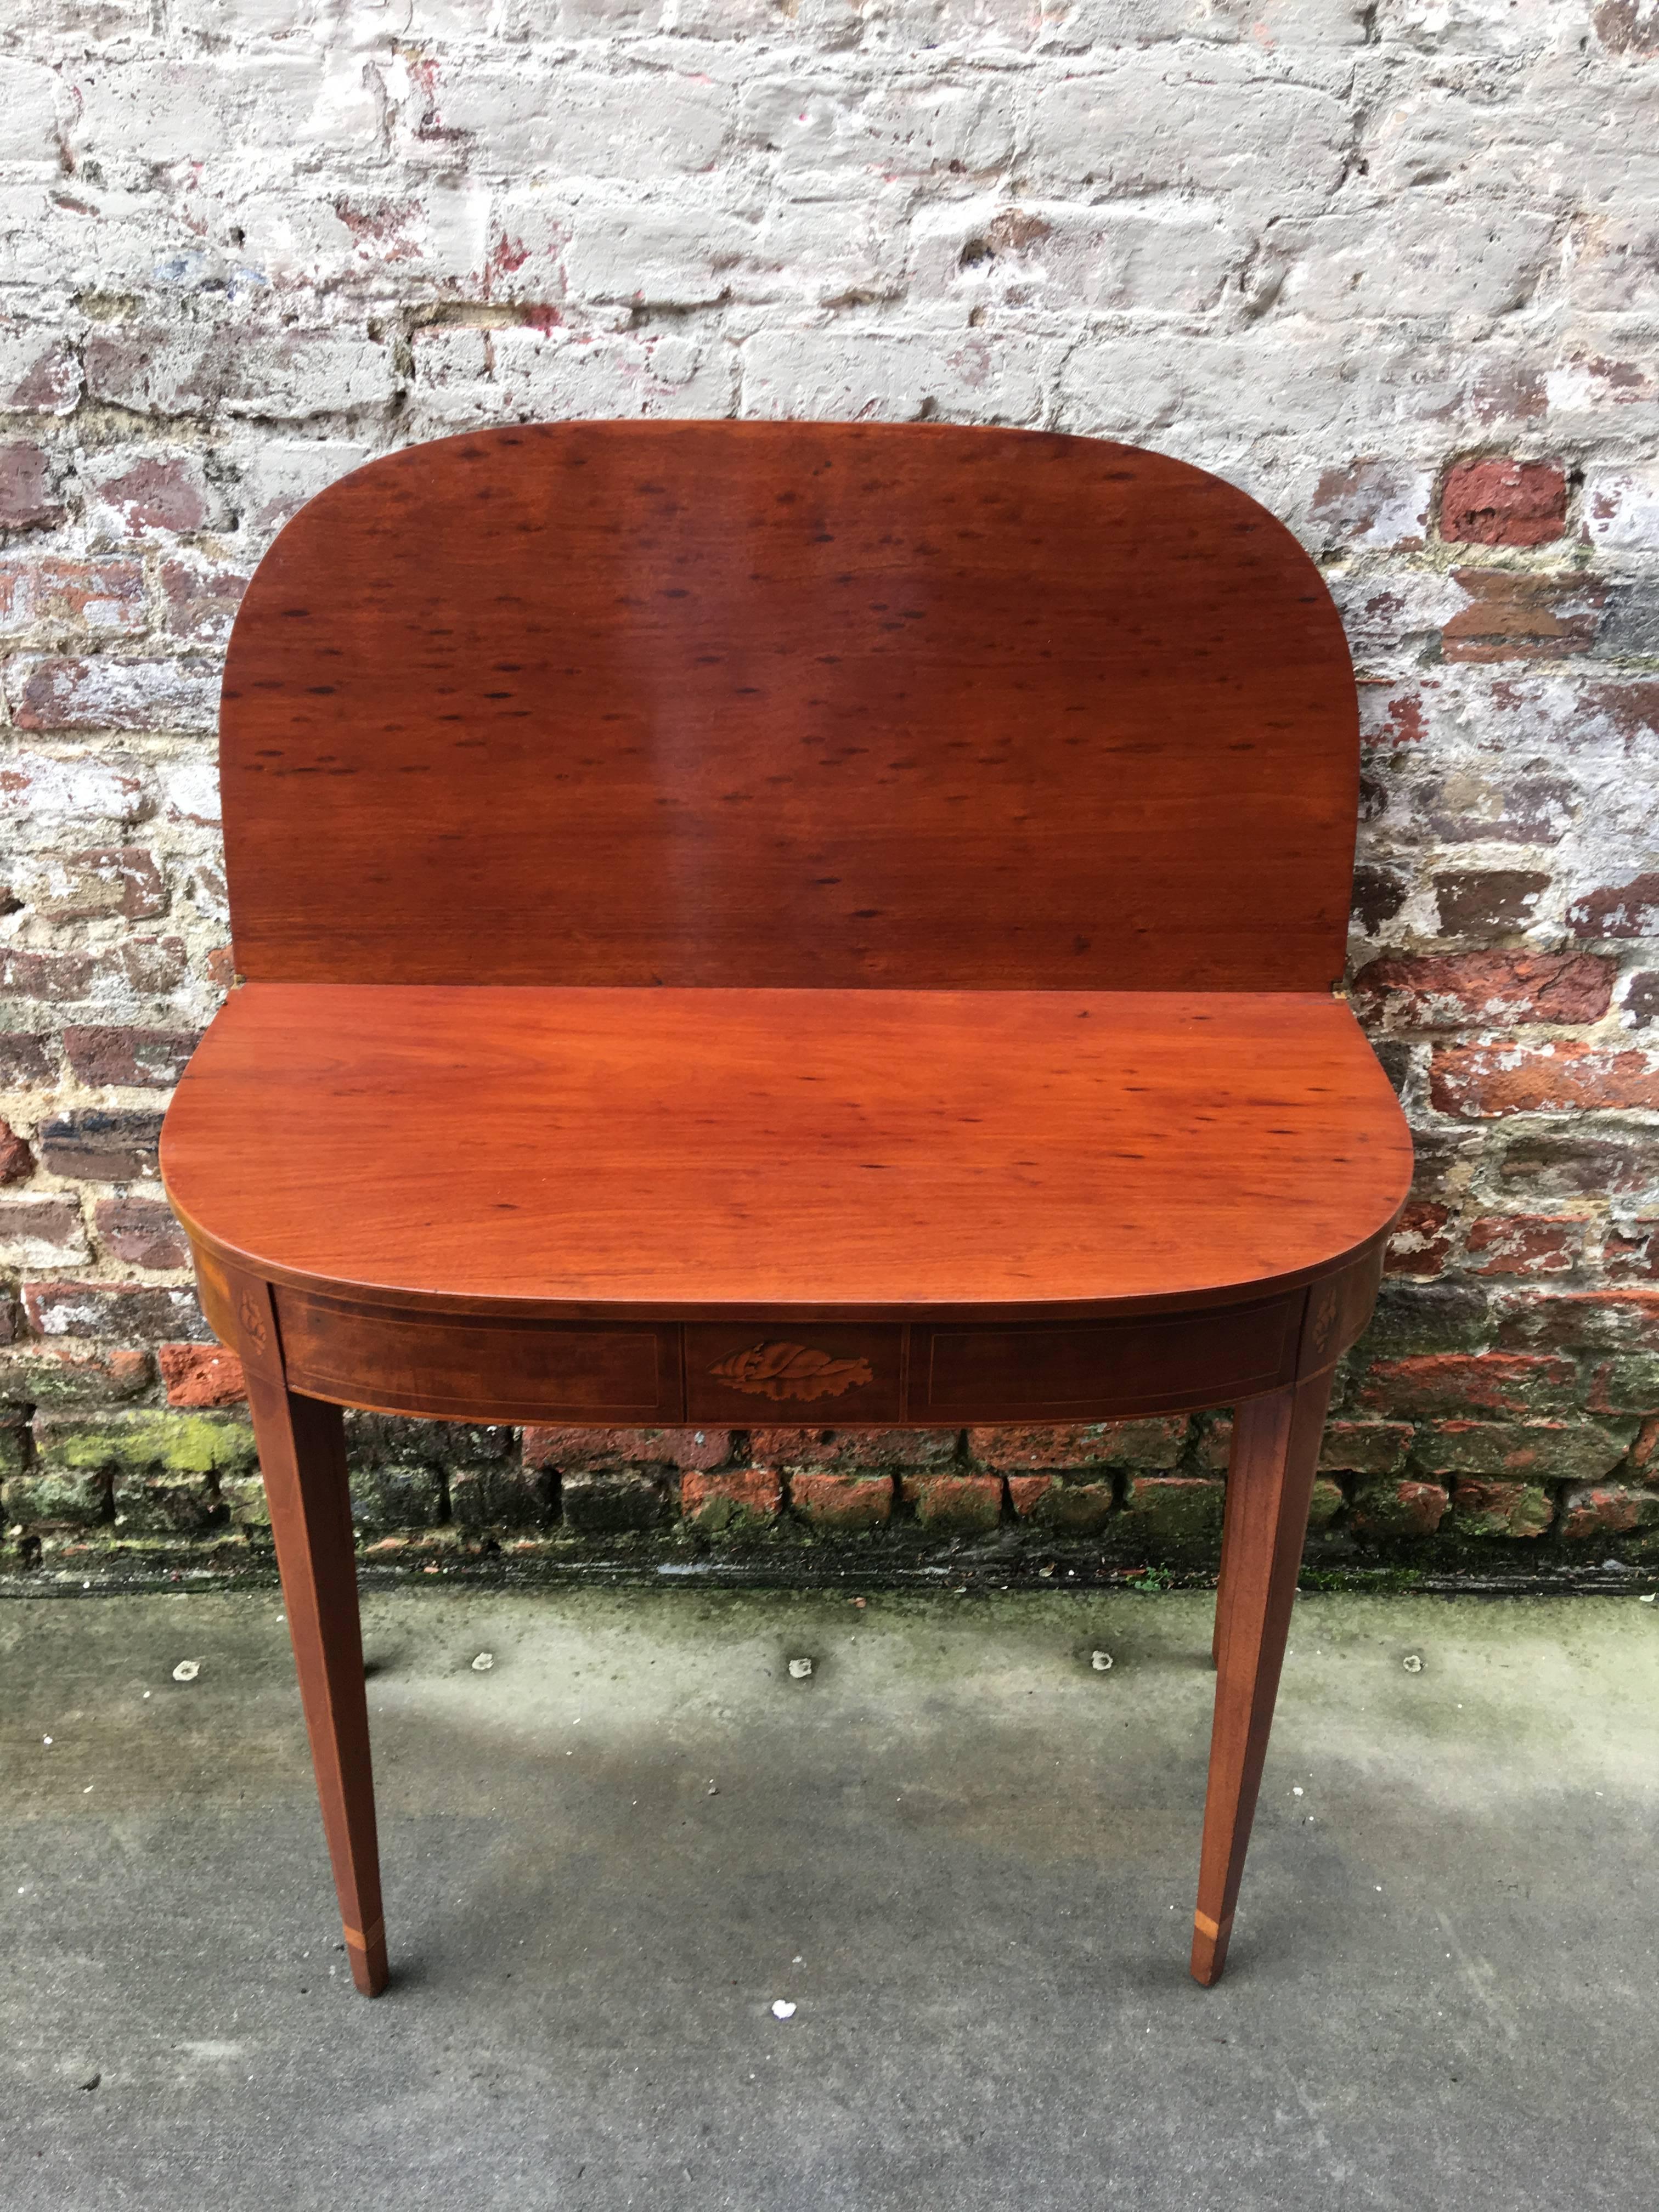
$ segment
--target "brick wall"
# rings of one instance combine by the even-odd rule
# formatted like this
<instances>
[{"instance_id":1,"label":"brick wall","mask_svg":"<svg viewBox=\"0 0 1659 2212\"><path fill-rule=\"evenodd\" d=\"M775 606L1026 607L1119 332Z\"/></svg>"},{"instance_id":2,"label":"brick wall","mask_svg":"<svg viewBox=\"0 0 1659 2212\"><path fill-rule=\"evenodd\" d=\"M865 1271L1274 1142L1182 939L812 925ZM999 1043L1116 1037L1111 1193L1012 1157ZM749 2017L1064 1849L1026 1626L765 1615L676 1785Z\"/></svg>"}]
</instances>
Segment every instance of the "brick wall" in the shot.
<instances>
[{"instance_id":1,"label":"brick wall","mask_svg":"<svg viewBox=\"0 0 1659 2212\"><path fill-rule=\"evenodd\" d=\"M211 744L218 659L240 590L270 535L309 494L370 454L483 422L585 414L880 416L1032 423L1141 441L1224 472L1280 513L1324 562L1362 672L1368 760L1351 988L1418 1127L1423 1172L1376 1328L1344 1380L1316 1511L1328 1550L1526 1559L1634 1557L1659 1527L1658 867L1653 763L1659 750L1659 10L1651 0L38 0L0 35L0 601L8 865L0 922L0 1271L7 1559L77 1560L107 1545L235 1554L260 1507L234 1364L209 1344L154 1172L167 1089L228 981ZM1122 1559L1212 1543L1225 1421L890 1441L797 1436L513 1434L362 1419L353 1441L365 1538L393 1547L770 1539L889 1544L1012 1528Z\"/></svg>"}]
</instances>

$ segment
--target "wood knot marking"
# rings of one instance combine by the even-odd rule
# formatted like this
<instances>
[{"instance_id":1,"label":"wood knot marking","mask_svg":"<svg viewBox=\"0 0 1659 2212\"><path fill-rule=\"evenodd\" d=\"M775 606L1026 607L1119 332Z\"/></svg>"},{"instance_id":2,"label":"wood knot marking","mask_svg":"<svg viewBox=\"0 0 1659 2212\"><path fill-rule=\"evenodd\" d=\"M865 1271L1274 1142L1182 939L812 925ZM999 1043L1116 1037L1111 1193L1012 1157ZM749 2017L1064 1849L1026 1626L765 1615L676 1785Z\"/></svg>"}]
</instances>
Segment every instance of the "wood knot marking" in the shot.
<instances>
[{"instance_id":1,"label":"wood knot marking","mask_svg":"<svg viewBox=\"0 0 1659 2212\"><path fill-rule=\"evenodd\" d=\"M256 1351L263 1352L267 1346L269 1330L258 1303L251 1292L243 1291L238 1305L238 1319L248 1341Z\"/></svg>"},{"instance_id":2,"label":"wood knot marking","mask_svg":"<svg viewBox=\"0 0 1659 2212\"><path fill-rule=\"evenodd\" d=\"M805 1401L837 1395L874 1381L872 1368L864 1358L842 1358L793 1342L763 1342L726 1358L708 1371L739 1392L779 1401L788 1400Z\"/></svg>"}]
</instances>

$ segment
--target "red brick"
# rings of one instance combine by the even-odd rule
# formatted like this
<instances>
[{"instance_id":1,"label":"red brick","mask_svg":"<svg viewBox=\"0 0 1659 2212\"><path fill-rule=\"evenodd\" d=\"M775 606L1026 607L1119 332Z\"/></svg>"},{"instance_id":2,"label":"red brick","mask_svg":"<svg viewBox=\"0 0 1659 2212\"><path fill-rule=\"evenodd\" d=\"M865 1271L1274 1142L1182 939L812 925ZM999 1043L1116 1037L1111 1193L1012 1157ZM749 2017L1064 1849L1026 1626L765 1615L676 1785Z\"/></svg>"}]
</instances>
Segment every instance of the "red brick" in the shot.
<instances>
[{"instance_id":1,"label":"red brick","mask_svg":"<svg viewBox=\"0 0 1659 2212\"><path fill-rule=\"evenodd\" d=\"M1452 1212L1446 1205L1415 1199L1407 1203L1390 1237L1385 1254L1385 1272L1392 1275L1431 1276L1442 1273L1450 1252L1451 1240L1448 1231Z\"/></svg>"},{"instance_id":2,"label":"red brick","mask_svg":"<svg viewBox=\"0 0 1659 2212\"><path fill-rule=\"evenodd\" d=\"M1626 1280L1659 1279L1659 1218L1637 1218L1615 1224L1607 1230L1603 1249L1603 1267L1608 1276Z\"/></svg>"},{"instance_id":3,"label":"red brick","mask_svg":"<svg viewBox=\"0 0 1659 2212\"><path fill-rule=\"evenodd\" d=\"M1162 1546L1183 1546L1211 1540L1220 1530L1224 1499L1224 1484L1211 1478L1138 1474L1127 1485L1124 1503L1124 1526L1139 1530L1149 1543Z\"/></svg>"},{"instance_id":4,"label":"red brick","mask_svg":"<svg viewBox=\"0 0 1659 2212\"><path fill-rule=\"evenodd\" d=\"M725 1429L655 1428L607 1430L532 1425L524 1428L522 1443L524 1465L534 1471L552 1467L568 1472L613 1472L630 1466L672 1464L684 1469L706 1470L720 1467L731 1455L731 1433Z\"/></svg>"},{"instance_id":5,"label":"red brick","mask_svg":"<svg viewBox=\"0 0 1659 2212\"><path fill-rule=\"evenodd\" d=\"M221 1407L244 1402L247 1395L242 1364L236 1355L221 1346L185 1343L164 1343L158 1347L157 1354L169 1405L180 1407Z\"/></svg>"},{"instance_id":6,"label":"red brick","mask_svg":"<svg viewBox=\"0 0 1659 2212\"><path fill-rule=\"evenodd\" d=\"M1629 1441L1629 1429L1604 1427L1586 1420L1487 1421L1452 1419L1431 1424L1419 1433L1412 1455L1419 1470L1439 1476L1452 1474L1487 1476L1503 1480L1593 1480L1607 1474L1625 1458Z\"/></svg>"},{"instance_id":7,"label":"red brick","mask_svg":"<svg viewBox=\"0 0 1659 2212\"><path fill-rule=\"evenodd\" d=\"M0 560L0 629L15 633L36 625L82 626L104 635L127 635L143 629L147 617L142 562L127 557L83 560L40 556Z\"/></svg>"},{"instance_id":8,"label":"red brick","mask_svg":"<svg viewBox=\"0 0 1659 2212\"><path fill-rule=\"evenodd\" d=\"M54 1083L58 1074L61 1055L57 1037L35 1032L0 1030L0 1089L21 1090ZM0 1139L0 1158L3 1158L3 1139Z\"/></svg>"},{"instance_id":9,"label":"red brick","mask_svg":"<svg viewBox=\"0 0 1659 2212\"><path fill-rule=\"evenodd\" d=\"M1628 1455L1631 1471L1645 1481L1659 1480L1659 1414L1644 1420Z\"/></svg>"},{"instance_id":10,"label":"red brick","mask_svg":"<svg viewBox=\"0 0 1659 2212\"><path fill-rule=\"evenodd\" d=\"M1518 1353L1432 1353L1373 1363L1358 1392L1359 1403L1388 1413L1455 1416L1479 1410L1503 1413L1570 1405L1577 1378L1575 1364L1565 1358Z\"/></svg>"},{"instance_id":11,"label":"red brick","mask_svg":"<svg viewBox=\"0 0 1659 2212\"><path fill-rule=\"evenodd\" d=\"M191 1287L79 1281L34 1280L22 1284L23 1306L34 1332L48 1339L113 1337L156 1340L185 1337L200 1342L212 1340Z\"/></svg>"},{"instance_id":12,"label":"red brick","mask_svg":"<svg viewBox=\"0 0 1659 2212\"><path fill-rule=\"evenodd\" d=\"M1369 1022L1389 1021L1415 1029L1464 1028L1474 1022L1508 1024L1529 1022L1572 1024L1598 1021L1609 1009L1616 970L1613 963L1590 955L1491 951L1444 955L1389 955L1370 962L1355 978L1351 994L1358 1012Z\"/></svg>"},{"instance_id":13,"label":"red brick","mask_svg":"<svg viewBox=\"0 0 1659 2212\"><path fill-rule=\"evenodd\" d=\"M207 526L213 506L200 463L193 457L146 455L118 474L96 483L88 491L89 516L102 526L100 534L106 538L112 533L131 539L195 532Z\"/></svg>"},{"instance_id":14,"label":"red brick","mask_svg":"<svg viewBox=\"0 0 1659 2212\"><path fill-rule=\"evenodd\" d=\"M977 1530L994 1528L1000 1517L1002 1491L1001 1479L992 1475L946 1473L915 1473L903 1475L901 1494L923 1527L936 1530Z\"/></svg>"},{"instance_id":15,"label":"red brick","mask_svg":"<svg viewBox=\"0 0 1659 2212\"><path fill-rule=\"evenodd\" d=\"M64 507L51 495L47 453L32 442L16 441L0 445L0 527L21 528L50 526L63 519Z\"/></svg>"},{"instance_id":16,"label":"red brick","mask_svg":"<svg viewBox=\"0 0 1659 2212\"><path fill-rule=\"evenodd\" d=\"M21 729L46 732L114 730L139 732L209 731L215 726L219 684L219 664L209 659L123 660L107 659L43 657L16 661L15 720Z\"/></svg>"},{"instance_id":17,"label":"red brick","mask_svg":"<svg viewBox=\"0 0 1659 2212\"><path fill-rule=\"evenodd\" d=\"M1045 1474L1011 1474L1007 1480L1011 1502L1017 1516L1058 1534L1080 1534L1097 1532L1108 1522L1116 1505L1111 1482L1069 1482Z\"/></svg>"},{"instance_id":18,"label":"red brick","mask_svg":"<svg viewBox=\"0 0 1659 2212\"><path fill-rule=\"evenodd\" d=\"M1659 1288L1632 1286L1597 1291L1573 1291L1526 1297L1501 1316L1498 1334L1499 1348L1571 1352L1583 1351L1623 1352L1659 1350Z\"/></svg>"},{"instance_id":19,"label":"red brick","mask_svg":"<svg viewBox=\"0 0 1659 2212\"><path fill-rule=\"evenodd\" d=\"M95 1208L95 1226L101 1242L112 1255L126 1262L156 1269L182 1268L191 1263L187 1238L170 1208L163 1200L142 1197L125 1197L100 1200Z\"/></svg>"},{"instance_id":20,"label":"red brick","mask_svg":"<svg viewBox=\"0 0 1659 2212\"><path fill-rule=\"evenodd\" d=\"M1310 509L1311 520L1326 526L1328 542L1338 547L1366 543L1403 549L1421 546L1428 519L1420 475L1393 460L1363 456L1321 474Z\"/></svg>"},{"instance_id":21,"label":"red brick","mask_svg":"<svg viewBox=\"0 0 1659 2212\"><path fill-rule=\"evenodd\" d=\"M1637 939L1659 936L1659 873L1645 873L1619 885L1605 886L1580 895L1571 902L1566 911L1566 924L1574 935L1582 939Z\"/></svg>"},{"instance_id":22,"label":"red brick","mask_svg":"<svg viewBox=\"0 0 1659 2212\"><path fill-rule=\"evenodd\" d=\"M200 560L177 559L162 564L161 580L167 608L166 626L170 635L204 644L218 644L228 636L236 610L251 579L241 568Z\"/></svg>"},{"instance_id":23,"label":"red brick","mask_svg":"<svg viewBox=\"0 0 1659 2212\"><path fill-rule=\"evenodd\" d=\"M1319 1463L1322 1472L1384 1474L1397 1472L1403 1465L1415 1431L1409 1422L1358 1421L1337 1419L1328 1421L1322 1437Z\"/></svg>"},{"instance_id":24,"label":"red brick","mask_svg":"<svg viewBox=\"0 0 1659 2212\"><path fill-rule=\"evenodd\" d=\"M1174 1464L1184 1443L1188 1425L1188 1416L1178 1415L1066 1425L1000 1426L975 1427L968 1431L969 1449L975 1465L992 1469L1073 1469L1113 1464L1167 1467Z\"/></svg>"},{"instance_id":25,"label":"red brick","mask_svg":"<svg viewBox=\"0 0 1659 2212\"><path fill-rule=\"evenodd\" d=\"M204 973L209 982L221 990L228 991L235 981L234 954L232 945L215 947L206 954L204 964Z\"/></svg>"},{"instance_id":26,"label":"red brick","mask_svg":"<svg viewBox=\"0 0 1659 2212\"><path fill-rule=\"evenodd\" d=\"M27 1142L15 1132L8 1122L0 1119L0 1186L26 1180L33 1174L35 1164L33 1155Z\"/></svg>"},{"instance_id":27,"label":"red brick","mask_svg":"<svg viewBox=\"0 0 1659 2212\"><path fill-rule=\"evenodd\" d=\"M1478 935L1522 927L1529 924L1540 897L1549 889L1551 879L1546 873L1522 870L1479 870L1449 872L1434 878L1439 933L1451 937Z\"/></svg>"},{"instance_id":28,"label":"red brick","mask_svg":"<svg viewBox=\"0 0 1659 2212\"><path fill-rule=\"evenodd\" d=\"M1659 1355L1640 1353L1600 1362L1590 1372L1585 1402L1591 1413L1649 1415L1659 1413Z\"/></svg>"},{"instance_id":29,"label":"red brick","mask_svg":"<svg viewBox=\"0 0 1659 2212\"><path fill-rule=\"evenodd\" d=\"M1364 1483L1354 1497L1352 1521L1357 1532L1377 1537L1407 1537L1431 1534L1437 1530L1449 1503L1448 1491L1437 1484L1409 1479L1382 1478Z\"/></svg>"},{"instance_id":30,"label":"red brick","mask_svg":"<svg viewBox=\"0 0 1659 2212\"><path fill-rule=\"evenodd\" d=\"M1510 1046L1446 1047L1434 1051L1430 1071L1430 1096L1436 1110L1468 1118L1493 1118L1517 1113L1563 1113L1596 1109L1650 1109L1659 1103L1659 1056L1633 1049L1608 1049L1565 1039L1552 1048L1531 1048Z\"/></svg>"},{"instance_id":31,"label":"red brick","mask_svg":"<svg viewBox=\"0 0 1659 2212\"><path fill-rule=\"evenodd\" d=\"M1447 662L1487 663L1519 659L1556 660L1589 652L1598 635L1607 590L1600 582L1576 572L1542 574L1507 570L1463 568L1453 573L1472 603L1456 613L1442 631L1443 656Z\"/></svg>"},{"instance_id":32,"label":"red brick","mask_svg":"<svg viewBox=\"0 0 1659 2212\"><path fill-rule=\"evenodd\" d=\"M1551 1216L1505 1215L1480 1218L1469 1224L1465 1241L1465 1267L1469 1273L1536 1275L1571 1271L1582 1255L1584 1225L1582 1222Z\"/></svg>"},{"instance_id":33,"label":"red brick","mask_svg":"<svg viewBox=\"0 0 1659 2212\"><path fill-rule=\"evenodd\" d=\"M90 954L48 952L9 945L0 949L0 992L9 996L59 1003L85 998L102 969L99 957Z\"/></svg>"},{"instance_id":34,"label":"red brick","mask_svg":"<svg viewBox=\"0 0 1659 2212\"><path fill-rule=\"evenodd\" d=\"M1555 1507L1547 1492L1535 1485L1508 1480L1467 1479L1457 1481L1453 1491L1454 1523L1456 1533L1472 1535L1491 1535L1517 1539L1537 1538L1547 1529L1554 1517Z\"/></svg>"},{"instance_id":35,"label":"red brick","mask_svg":"<svg viewBox=\"0 0 1659 2212\"><path fill-rule=\"evenodd\" d=\"M83 1109L53 1119L42 1128L40 1139L42 1163L51 1173L70 1179L119 1182L153 1176L156 1173L161 1114L137 1109Z\"/></svg>"},{"instance_id":36,"label":"red brick","mask_svg":"<svg viewBox=\"0 0 1659 2212\"><path fill-rule=\"evenodd\" d=\"M1591 18L1599 43L1610 52L1651 56L1659 52L1659 12L1656 12L1651 0L1597 0Z\"/></svg>"},{"instance_id":37,"label":"red brick","mask_svg":"<svg viewBox=\"0 0 1659 2212\"><path fill-rule=\"evenodd\" d=\"M169 1089L176 1084L199 1039L199 1031L181 1032L131 1027L67 1027L64 1032L64 1048L71 1067L88 1085Z\"/></svg>"},{"instance_id":38,"label":"red brick","mask_svg":"<svg viewBox=\"0 0 1659 2212\"><path fill-rule=\"evenodd\" d=\"M1627 1195L1659 1185L1659 1131L1626 1131L1615 1139L1592 1135L1581 1124L1566 1133L1522 1131L1510 1138L1495 1167L1499 1182L1546 1198Z\"/></svg>"},{"instance_id":39,"label":"red brick","mask_svg":"<svg viewBox=\"0 0 1659 2212\"><path fill-rule=\"evenodd\" d=\"M782 1480L778 1470L763 1467L714 1471L690 1470L682 1474L681 1507L684 1518L708 1528L718 1530L746 1520L775 1518L781 1507Z\"/></svg>"},{"instance_id":40,"label":"red brick","mask_svg":"<svg viewBox=\"0 0 1659 2212\"><path fill-rule=\"evenodd\" d=\"M153 854L141 847L98 848L48 858L42 863L43 884L33 902L37 911L50 920L66 921L119 916L129 921L154 918L167 911L167 894Z\"/></svg>"},{"instance_id":41,"label":"red brick","mask_svg":"<svg viewBox=\"0 0 1659 2212\"><path fill-rule=\"evenodd\" d=\"M1564 1498L1559 1533L1564 1540L1578 1541L1628 1533L1659 1521L1659 1492L1623 1485L1613 1484L1574 1487Z\"/></svg>"},{"instance_id":42,"label":"red brick","mask_svg":"<svg viewBox=\"0 0 1659 2212\"><path fill-rule=\"evenodd\" d=\"M1440 534L1446 541L1518 547L1536 546L1561 538L1566 530L1567 482L1564 469L1553 463L1526 463L1505 458L1473 460L1456 464L1448 474L1440 495Z\"/></svg>"},{"instance_id":43,"label":"red brick","mask_svg":"<svg viewBox=\"0 0 1659 2212\"><path fill-rule=\"evenodd\" d=\"M13 1246L12 1259L22 1256L37 1264L70 1264L87 1256L83 1221L79 1205L71 1198L46 1194L7 1200L0 1214L0 1247Z\"/></svg>"},{"instance_id":44,"label":"red brick","mask_svg":"<svg viewBox=\"0 0 1659 2212\"><path fill-rule=\"evenodd\" d=\"M27 1404L72 1408L106 1404L131 1398L149 1389L152 1376L150 1357L142 1350L123 1347L87 1348L33 1343L9 1352L0 1373L0 1399Z\"/></svg>"},{"instance_id":45,"label":"red brick","mask_svg":"<svg viewBox=\"0 0 1659 2212\"><path fill-rule=\"evenodd\" d=\"M817 1527L850 1532L884 1525L890 1518L893 1504L892 1481L876 1475L805 1470L791 1474L790 1483L791 1500L795 1510Z\"/></svg>"},{"instance_id":46,"label":"red brick","mask_svg":"<svg viewBox=\"0 0 1659 2212\"><path fill-rule=\"evenodd\" d=\"M1638 970L1628 977L1621 1006L1621 1013L1626 1024L1636 1029L1646 1028L1659 1020L1659 970Z\"/></svg>"},{"instance_id":47,"label":"red brick","mask_svg":"<svg viewBox=\"0 0 1659 2212\"><path fill-rule=\"evenodd\" d=\"M920 1467L949 1462L955 1458L959 1432L955 1430L847 1431L765 1427L750 1431L750 1454L757 1462L780 1465L792 1471L799 1468L851 1471L890 1469L900 1466Z\"/></svg>"}]
</instances>

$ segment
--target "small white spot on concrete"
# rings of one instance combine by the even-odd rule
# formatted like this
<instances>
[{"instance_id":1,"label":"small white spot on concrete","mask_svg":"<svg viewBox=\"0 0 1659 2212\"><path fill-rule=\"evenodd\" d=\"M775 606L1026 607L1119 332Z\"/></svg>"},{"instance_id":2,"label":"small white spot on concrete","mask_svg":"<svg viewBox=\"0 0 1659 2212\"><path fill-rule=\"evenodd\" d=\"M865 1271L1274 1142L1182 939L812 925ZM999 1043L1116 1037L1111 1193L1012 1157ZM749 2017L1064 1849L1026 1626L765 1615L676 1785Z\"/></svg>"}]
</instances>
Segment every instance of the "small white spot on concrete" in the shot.
<instances>
[{"instance_id":1,"label":"small white spot on concrete","mask_svg":"<svg viewBox=\"0 0 1659 2212\"><path fill-rule=\"evenodd\" d=\"M811 1677L813 1672L813 1660L807 1656L790 1659L787 1665L788 1674L793 1680L802 1680Z\"/></svg>"},{"instance_id":2,"label":"small white spot on concrete","mask_svg":"<svg viewBox=\"0 0 1659 2212\"><path fill-rule=\"evenodd\" d=\"M793 2018L798 2008L794 2002L780 1998L772 2002L771 2010L775 2018L781 2021Z\"/></svg>"},{"instance_id":3,"label":"small white spot on concrete","mask_svg":"<svg viewBox=\"0 0 1659 2212\"><path fill-rule=\"evenodd\" d=\"M172 1671L173 1680L182 1683L193 1681L198 1677L201 1663L200 1659L188 1658L179 1662Z\"/></svg>"},{"instance_id":4,"label":"small white spot on concrete","mask_svg":"<svg viewBox=\"0 0 1659 2212\"><path fill-rule=\"evenodd\" d=\"M1093 1670L1099 1672L1109 1671L1113 1665L1113 1659L1109 1652L1101 1650L1094 1650L1091 1656L1091 1664Z\"/></svg>"},{"instance_id":5,"label":"small white spot on concrete","mask_svg":"<svg viewBox=\"0 0 1659 2212\"><path fill-rule=\"evenodd\" d=\"M492 1670L495 1663L495 1657L492 1652L486 1650L478 1653L471 1662L471 1671L482 1673Z\"/></svg>"},{"instance_id":6,"label":"small white spot on concrete","mask_svg":"<svg viewBox=\"0 0 1659 2212\"><path fill-rule=\"evenodd\" d=\"M1423 1670L1423 1660L1419 1654L1411 1654L1405 1656L1402 1662L1404 1670L1412 1674L1420 1674Z\"/></svg>"}]
</instances>

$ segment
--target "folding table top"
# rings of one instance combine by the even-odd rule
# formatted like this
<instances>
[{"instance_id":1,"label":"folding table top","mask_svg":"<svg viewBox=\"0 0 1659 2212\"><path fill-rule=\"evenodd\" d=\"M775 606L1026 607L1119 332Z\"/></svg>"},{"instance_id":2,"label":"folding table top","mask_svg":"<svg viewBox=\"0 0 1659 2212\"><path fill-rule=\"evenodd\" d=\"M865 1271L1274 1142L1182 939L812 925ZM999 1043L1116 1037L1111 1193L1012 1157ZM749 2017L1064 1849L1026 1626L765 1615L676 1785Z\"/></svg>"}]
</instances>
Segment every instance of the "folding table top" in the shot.
<instances>
[{"instance_id":1,"label":"folding table top","mask_svg":"<svg viewBox=\"0 0 1659 2212\"><path fill-rule=\"evenodd\" d=\"M1312 994L265 985L235 992L186 1073L167 1123L162 1164L170 1196L194 1237L279 1283L364 1289L457 1307L694 1316L739 1312L984 1317L1203 1303L1307 1279L1376 1237L1402 1203L1410 1177L1410 1140L1389 1087L1345 1002Z\"/></svg>"}]
</instances>

